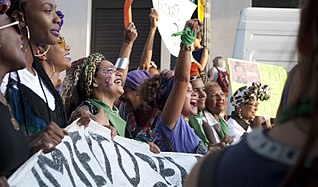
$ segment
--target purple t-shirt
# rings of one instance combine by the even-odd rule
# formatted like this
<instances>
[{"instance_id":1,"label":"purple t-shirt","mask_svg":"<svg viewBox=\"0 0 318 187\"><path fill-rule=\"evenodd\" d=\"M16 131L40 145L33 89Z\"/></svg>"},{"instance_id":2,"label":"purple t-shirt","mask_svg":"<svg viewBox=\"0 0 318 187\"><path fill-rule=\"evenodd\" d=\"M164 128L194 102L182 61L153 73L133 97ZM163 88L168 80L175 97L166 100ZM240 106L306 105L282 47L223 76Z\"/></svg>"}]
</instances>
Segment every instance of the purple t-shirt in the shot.
<instances>
[{"instance_id":1,"label":"purple t-shirt","mask_svg":"<svg viewBox=\"0 0 318 187\"><path fill-rule=\"evenodd\" d=\"M157 121L155 131L156 139L156 143L162 152L163 151L170 151L163 137L162 131L163 133L164 131L166 135L171 144L174 148L176 152L191 153L196 153L196 150L200 140L197 136L194 131L184 119L180 114L180 116L175 127L173 130L170 130L165 123L162 118L162 116L159 117Z\"/></svg>"}]
</instances>

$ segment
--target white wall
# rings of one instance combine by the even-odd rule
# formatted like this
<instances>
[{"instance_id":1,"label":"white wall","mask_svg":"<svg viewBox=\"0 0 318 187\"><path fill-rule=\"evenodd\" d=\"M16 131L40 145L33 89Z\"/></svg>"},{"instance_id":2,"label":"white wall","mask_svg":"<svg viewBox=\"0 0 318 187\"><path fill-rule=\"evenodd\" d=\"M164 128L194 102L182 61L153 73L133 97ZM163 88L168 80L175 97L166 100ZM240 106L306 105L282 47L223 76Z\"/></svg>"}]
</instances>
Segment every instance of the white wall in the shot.
<instances>
[{"instance_id":1,"label":"white wall","mask_svg":"<svg viewBox=\"0 0 318 187\"><path fill-rule=\"evenodd\" d=\"M237 25L241 9L251 6L251 0L210 0L211 10L211 23L210 40L211 44L210 51L210 60L219 55L227 57L232 57ZM92 0L56 0L57 8L65 14L64 23L61 33L65 38L67 42L71 47L71 51L72 59L75 60L88 55L90 51L91 25L91 20ZM169 68L170 56L166 49L162 49L161 60L162 68ZM163 48L165 48L163 44Z\"/></svg>"},{"instance_id":2,"label":"white wall","mask_svg":"<svg viewBox=\"0 0 318 187\"><path fill-rule=\"evenodd\" d=\"M217 56L232 57L236 33L237 26L240 15L240 11L244 8L251 6L251 0L207 0L207 2L211 7L208 8L208 11L210 11L210 15L207 15L210 20L210 24L208 24L209 30L208 40L209 42L208 47L210 51L210 57L208 67L211 67L213 58ZM170 67L170 55L164 45L162 45L161 56L161 67L162 69Z\"/></svg>"},{"instance_id":3,"label":"white wall","mask_svg":"<svg viewBox=\"0 0 318 187\"><path fill-rule=\"evenodd\" d=\"M91 9L92 0L55 0L57 6L57 10L61 10L65 16L64 19L64 23L63 27L61 31L61 35L64 36L67 43L71 48L72 61L76 60L89 54L90 45L91 31L91 13L92 7Z\"/></svg>"},{"instance_id":4,"label":"white wall","mask_svg":"<svg viewBox=\"0 0 318 187\"><path fill-rule=\"evenodd\" d=\"M240 11L244 8L251 6L251 0L211 0L211 23L210 40L211 44L210 53L210 62L217 56L232 57L233 50L235 39L237 26L240 15Z\"/></svg>"}]
</instances>

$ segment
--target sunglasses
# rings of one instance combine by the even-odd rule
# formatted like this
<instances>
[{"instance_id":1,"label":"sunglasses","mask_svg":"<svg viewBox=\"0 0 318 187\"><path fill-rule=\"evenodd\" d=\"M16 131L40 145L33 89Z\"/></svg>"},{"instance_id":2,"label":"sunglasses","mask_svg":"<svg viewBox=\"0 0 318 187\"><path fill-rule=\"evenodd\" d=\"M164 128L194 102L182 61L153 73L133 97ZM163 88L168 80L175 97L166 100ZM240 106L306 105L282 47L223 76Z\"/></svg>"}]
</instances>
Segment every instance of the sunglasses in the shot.
<instances>
[{"instance_id":1,"label":"sunglasses","mask_svg":"<svg viewBox=\"0 0 318 187\"><path fill-rule=\"evenodd\" d=\"M11 27L11 26L16 30L19 35L23 35L21 33L21 28L19 22L20 21L16 21L14 22L13 22L9 24L1 26L0 25L0 30Z\"/></svg>"},{"instance_id":2,"label":"sunglasses","mask_svg":"<svg viewBox=\"0 0 318 187\"><path fill-rule=\"evenodd\" d=\"M66 43L64 37L58 37L57 42L60 48L65 49L66 49Z\"/></svg>"}]
</instances>

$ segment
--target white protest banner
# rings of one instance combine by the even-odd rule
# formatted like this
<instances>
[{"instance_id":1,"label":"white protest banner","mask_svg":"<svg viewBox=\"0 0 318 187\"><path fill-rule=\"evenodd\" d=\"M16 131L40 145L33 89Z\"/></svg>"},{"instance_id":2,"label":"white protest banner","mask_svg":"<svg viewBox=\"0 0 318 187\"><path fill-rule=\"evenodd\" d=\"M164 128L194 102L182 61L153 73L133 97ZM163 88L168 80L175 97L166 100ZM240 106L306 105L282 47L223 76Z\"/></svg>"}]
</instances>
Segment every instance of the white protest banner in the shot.
<instances>
[{"instance_id":1,"label":"white protest banner","mask_svg":"<svg viewBox=\"0 0 318 187\"><path fill-rule=\"evenodd\" d=\"M149 151L149 146L145 143L117 136L112 140L110 136L110 130L100 125L93 121L91 121L88 128L80 127L75 122L67 128L71 135L65 137L55 150L47 154L40 152L34 155L11 176L8 180L9 186L25 186L29 187L44 186L118 186L151 186L155 187L174 186L182 186L190 170L200 157L199 155L178 153L165 153L155 154Z\"/></svg>"},{"instance_id":2,"label":"white protest banner","mask_svg":"<svg viewBox=\"0 0 318 187\"><path fill-rule=\"evenodd\" d=\"M180 36L174 37L173 38L172 34L177 32L182 31L185 25L186 21L190 19L196 7L195 4L187 0L152 0L153 4L153 8L157 9L159 16L159 22L158 29L160 33L161 37L169 51L173 55L177 58L180 48L180 43L181 41Z\"/></svg>"}]
</instances>

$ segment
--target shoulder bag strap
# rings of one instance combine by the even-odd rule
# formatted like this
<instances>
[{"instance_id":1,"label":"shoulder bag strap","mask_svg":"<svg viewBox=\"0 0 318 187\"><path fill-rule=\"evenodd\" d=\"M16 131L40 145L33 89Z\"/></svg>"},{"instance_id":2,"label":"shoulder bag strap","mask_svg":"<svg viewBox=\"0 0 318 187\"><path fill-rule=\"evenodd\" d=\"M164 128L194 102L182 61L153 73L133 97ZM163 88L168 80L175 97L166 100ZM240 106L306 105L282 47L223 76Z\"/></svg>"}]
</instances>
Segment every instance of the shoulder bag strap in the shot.
<instances>
[{"instance_id":1,"label":"shoulder bag strap","mask_svg":"<svg viewBox=\"0 0 318 187\"><path fill-rule=\"evenodd\" d=\"M163 130L162 132L165 143L168 148L170 152L176 152L170 141L167 137L165 132Z\"/></svg>"}]
</instances>

